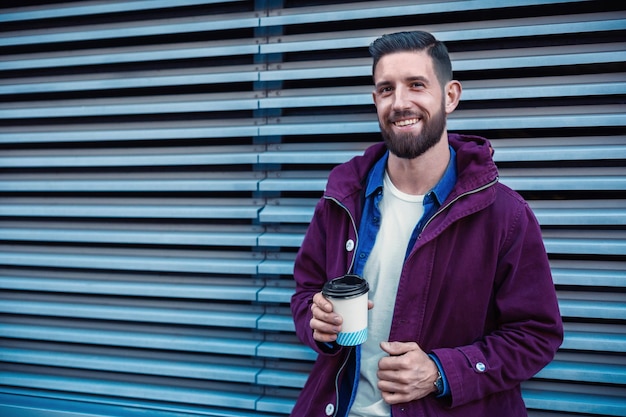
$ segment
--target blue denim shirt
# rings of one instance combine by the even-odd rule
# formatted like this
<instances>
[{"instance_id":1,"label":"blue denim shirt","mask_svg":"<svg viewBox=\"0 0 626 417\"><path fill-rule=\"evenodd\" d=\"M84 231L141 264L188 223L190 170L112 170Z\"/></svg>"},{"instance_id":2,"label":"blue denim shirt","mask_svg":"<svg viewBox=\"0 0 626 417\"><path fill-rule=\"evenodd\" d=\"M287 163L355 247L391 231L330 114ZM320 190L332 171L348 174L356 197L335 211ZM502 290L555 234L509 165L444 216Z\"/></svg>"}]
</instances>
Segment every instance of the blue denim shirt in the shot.
<instances>
[{"instance_id":1,"label":"blue denim shirt","mask_svg":"<svg viewBox=\"0 0 626 417\"><path fill-rule=\"evenodd\" d=\"M353 273L362 276L364 267L371 253L380 227L381 216L379 205L383 195L383 180L389 153L388 151L373 167L368 175L363 214L359 229L359 237ZM452 190L457 180L456 153L450 146L450 161L441 179L424 197L423 204L424 212L413 231L405 255L405 259L409 254L417 238L430 218L435 214ZM449 387L439 360L435 355L430 355L437 365L442 376L444 384L444 391L440 396L449 395Z\"/></svg>"}]
</instances>

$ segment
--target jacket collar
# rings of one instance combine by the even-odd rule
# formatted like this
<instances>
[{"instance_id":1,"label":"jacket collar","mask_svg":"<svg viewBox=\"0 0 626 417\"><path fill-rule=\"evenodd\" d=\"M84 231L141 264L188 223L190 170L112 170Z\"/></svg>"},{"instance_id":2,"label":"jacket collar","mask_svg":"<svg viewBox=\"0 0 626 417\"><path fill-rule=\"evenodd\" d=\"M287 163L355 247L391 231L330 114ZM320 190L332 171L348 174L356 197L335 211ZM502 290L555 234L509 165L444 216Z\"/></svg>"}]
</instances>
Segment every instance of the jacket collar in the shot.
<instances>
[{"instance_id":1,"label":"jacket collar","mask_svg":"<svg viewBox=\"0 0 626 417\"><path fill-rule=\"evenodd\" d=\"M448 199L480 187L491 182L498 177L498 171L492 159L493 149L488 140L482 137L449 133L448 138L450 146L456 153L457 180ZM334 168L329 175L325 195L344 203L356 193L362 193L366 187L368 176L374 165L382 159L387 152L386 146L381 142L368 147L363 155L354 157L349 161ZM443 198L443 193L436 198Z\"/></svg>"},{"instance_id":2,"label":"jacket collar","mask_svg":"<svg viewBox=\"0 0 626 417\"><path fill-rule=\"evenodd\" d=\"M436 201L438 205L442 204L455 186L457 178L456 151L450 146L450 158L449 163L442 177L434 187L427 193L433 197ZM388 150L379 161L374 165L369 174L365 193L366 199L383 187L383 179L389 154Z\"/></svg>"}]
</instances>

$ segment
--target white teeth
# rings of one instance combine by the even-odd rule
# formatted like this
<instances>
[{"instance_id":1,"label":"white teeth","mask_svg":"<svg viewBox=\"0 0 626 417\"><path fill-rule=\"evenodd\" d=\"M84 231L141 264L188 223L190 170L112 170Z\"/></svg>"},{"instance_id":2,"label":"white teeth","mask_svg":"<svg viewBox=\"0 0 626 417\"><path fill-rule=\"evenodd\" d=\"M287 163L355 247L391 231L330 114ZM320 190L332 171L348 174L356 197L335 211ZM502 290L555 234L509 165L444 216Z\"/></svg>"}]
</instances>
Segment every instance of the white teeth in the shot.
<instances>
[{"instance_id":1,"label":"white teeth","mask_svg":"<svg viewBox=\"0 0 626 417\"><path fill-rule=\"evenodd\" d=\"M409 120L404 120L398 121L394 123L396 126L401 127L407 126L418 123L419 119L407 119Z\"/></svg>"}]
</instances>

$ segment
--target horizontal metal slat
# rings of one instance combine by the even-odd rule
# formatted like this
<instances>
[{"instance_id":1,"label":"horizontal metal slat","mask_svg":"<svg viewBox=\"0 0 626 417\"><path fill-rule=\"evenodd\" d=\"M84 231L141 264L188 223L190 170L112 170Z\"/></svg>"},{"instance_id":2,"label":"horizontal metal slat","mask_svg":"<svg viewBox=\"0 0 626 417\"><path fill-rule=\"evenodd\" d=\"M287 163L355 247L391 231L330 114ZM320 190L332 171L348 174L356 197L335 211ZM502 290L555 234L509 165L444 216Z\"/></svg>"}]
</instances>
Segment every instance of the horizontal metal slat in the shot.
<instances>
[{"instance_id":1,"label":"horizontal metal slat","mask_svg":"<svg viewBox=\"0 0 626 417\"><path fill-rule=\"evenodd\" d=\"M561 128L566 127L570 128L595 127L615 127L624 125L626 121L623 106L600 105L596 106L587 106L585 110L577 106L552 108L548 107L504 109L490 109L490 116L486 116L482 111L457 111L451 115L448 125L451 131L463 130L468 131L502 129Z\"/></svg>"},{"instance_id":2,"label":"horizontal metal slat","mask_svg":"<svg viewBox=\"0 0 626 417\"><path fill-rule=\"evenodd\" d=\"M200 258L165 256L134 256L92 255L71 254L61 253L12 252L2 251L0 255L0 263L7 265L20 266L66 268L142 271L181 272L240 274L256 274L260 261L244 257L240 259L219 257L215 254Z\"/></svg>"},{"instance_id":3,"label":"horizontal metal slat","mask_svg":"<svg viewBox=\"0 0 626 417\"><path fill-rule=\"evenodd\" d=\"M37 365L49 367L58 367L113 372L188 378L247 383L262 383L256 379L262 368L222 364L176 361L169 361L161 359L135 358L122 357L113 355L69 353L55 351L51 352L19 349L0 348L0 358L3 362L30 365Z\"/></svg>"},{"instance_id":4,"label":"horizontal metal slat","mask_svg":"<svg viewBox=\"0 0 626 417\"><path fill-rule=\"evenodd\" d=\"M111 99L67 100L24 102L13 102L9 105L0 104L0 119L31 119L34 115L38 118L105 116L164 114L203 112L249 110L254 110L258 108L258 99L253 92L239 92L227 94L209 94L187 95L175 97L167 96L151 96L147 98L123 98Z\"/></svg>"},{"instance_id":5,"label":"horizontal metal slat","mask_svg":"<svg viewBox=\"0 0 626 417\"><path fill-rule=\"evenodd\" d=\"M454 72L475 71L494 69L504 69L537 68L570 65L586 65L616 63L620 63L626 60L626 54L623 43L609 44L579 45L575 47L562 46L554 47L520 48L513 50L495 50L475 52L450 53ZM333 78L348 77L371 77L371 61L367 59L345 59L310 62L287 62L279 64L270 64L267 71L260 72L260 81L266 81Z\"/></svg>"},{"instance_id":6,"label":"horizontal metal slat","mask_svg":"<svg viewBox=\"0 0 626 417\"><path fill-rule=\"evenodd\" d=\"M624 269L624 265L618 262L610 262L606 261L598 263L586 261L575 261L551 260L551 268L554 281L556 285L581 286L614 287L626 288L626 269Z\"/></svg>"},{"instance_id":7,"label":"horizontal metal slat","mask_svg":"<svg viewBox=\"0 0 626 417\"><path fill-rule=\"evenodd\" d=\"M133 179L129 174L127 179L80 179L74 180L54 177L49 175L44 175L45 179L41 180L31 179L19 179L11 180L11 176L5 176L5 180L0 180L0 192L87 192L91 193L106 192L186 192L190 191L199 192L232 191L257 191L259 179L254 178L244 179L227 177L217 180L208 178L200 179Z\"/></svg>"},{"instance_id":8,"label":"horizontal metal slat","mask_svg":"<svg viewBox=\"0 0 626 417\"><path fill-rule=\"evenodd\" d=\"M141 0L137 1L119 3L115 2L109 2L102 4L94 4L53 8L54 5L39 9L35 7L8 9L0 15L0 22L11 22L31 20L51 19L65 17L89 16L92 15L118 13L134 11L143 11L159 9L172 8L172 3L168 0ZM178 0L175 7L181 7L199 5L203 5L241 1L243 0Z\"/></svg>"},{"instance_id":9,"label":"horizontal metal slat","mask_svg":"<svg viewBox=\"0 0 626 417\"><path fill-rule=\"evenodd\" d=\"M571 300L560 298L559 303L560 310L563 317L570 317L596 319L618 320L622 320L626 319L626 299L622 302L613 302L609 301L605 302L599 301L575 300Z\"/></svg>"},{"instance_id":10,"label":"horizontal metal slat","mask_svg":"<svg viewBox=\"0 0 626 417\"><path fill-rule=\"evenodd\" d=\"M626 190L626 176L615 171L613 175L609 172L601 170L581 168L579 172L572 175L568 175L559 170L550 171L545 169L541 176L536 170L532 170L533 176L525 176L515 175L505 169L501 170L500 182L516 190L532 190L536 191L551 190ZM282 172L279 178L267 178L259 181L259 190L264 191L323 191L326 185L327 178L320 173L316 172L307 177L302 177L300 172ZM622 211L618 210L614 212L618 217Z\"/></svg>"},{"instance_id":11,"label":"horizontal metal slat","mask_svg":"<svg viewBox=\"0 0 626 417\"><path fill-rule=\"evenodd\" d=\"M99 199L94 197L89 199L89 204L80 199L37 199L3 198L3 203L0 207L0 217L60 217L65 218L72 217L95 218L141 218L216 219L256 219L258 212L262 207L252 200L238 199L209 199L170 201L162 198L158 201L147 199L142 201L129 198L123 201L112 199Z\"/></svg>"},{"instance_id":12,"label":"horizontal metal slat","mask_svg":"<svg viewBox=\"0 0 626 417\"><path fill-rule=\"evenodd\" d=\"M515 38L533 36L560 35L622 30L626 28L626 21L623 14L618 13L611 15L607 14L563 16L547 17L543 19L534 18L524 19L514 19L503 21L472 23L461 23L438 25L433 25L426 28L441 41L449 43L457 41L468 41L490 39L506 40L508 38ZM378 30L361 30L302 35L270 37L269 43L261 45L260 52L264 54L354 48L360 48L368 45L383 33ZM387 30L399 31L414 30L414 27L398 27Z\"/></svg>"},{"instance_id":13,"label":"horizontal metal slat","mask_svg":"<svg viewBox=\"0 0 626 417\"><path fill-rule=\"evenodd\" d=\"M99 40L154 36L175 35L198 32L216 31L237 28L251 28L258 27L260 23L257 12L246 12L221 15L206 15L199 19L195 16L190 18L175 18L147 21L98 24L93 24L88 26L64 27L57 28L51 27L41 30L33 30L9 32L4 32L0 38L0 47L11 46L36 45L55 43L78 42Z\"/></svg>"},{"instance_id":14,"label":"horizontal metal slat","mask_svg":"<svg viewBox=\"0 0 626 417\"><path fill-rule=\"evenodd\" d=\"M128 47L103 50L82 50L81 54L57 53L12 55L5 55L0 61L0 71L52 68L58 68L78 66L101 65L154 62L168 60L194 59L212 57L219 57L243 55L254 55L259 53L259 44L254 40L239 41L205 42L198 44L178 45L174 48L165 48L154 50L150 48Z\"/></svg>"},{"instance_id":15,"label":"horizontal metal slat","mask_svg":"<svg viewBox=\"0 0 626 417\"><path fill-rule=\"evenodd\" d=\"M554 410L578 413L591 413L612 416L622 416L626 408L626 399L617 397L613 397L606 395L593 395L578 393L570 393L542 391L523 389L523 397L527 407L530 408Z\"/></svg>"},{"instance_id":16,"label":"horizontal metal slat","mask_svg":"<svg viewBox=\"0 0 626 417\"><path fill-rule=\"evenodd\" d=\"M113 295L191 299L214 300L257 301L257 294L260 290L259 286L227 285L220 285L212 283L205 285L179 283L173 284L150 282L142 283L138 282L106 281L87 279L66 279L36 278L17 276L0 276L0 289L9 290L68 293Z\"/></svg>"},{"instance_id":17,"label":"horizontal metal slat","mask_svg":"<svg viewBox=\"0 0 626 417\"><path fill-rule=\"evenodd\" d=\"M626 159L626 138L617 136L618 137L590 137L568 138L566 143L559 143L556 139L546 138L532 138L516 140L510 139L499 139L491 141L495 152L493 157L495 162L538 161L590 160L603 159ZM365 149L374 143L351 143L349 148L345 146L339 147L332 143L321 143L311 144L307 143L293 144L286 144L270 146L267 151L259 154L259 163L292 164L339 164L347 161L353 157L361 155Z\"/></svg>"},{"instance_id":18,"label":"horizontal metal slat","mask_svg":"<svg viewBox=\"0 0 626 417\"><path fill-rule=\"evenodd\" d=\"M289 9L278 9L270 12L269 16L261 18L261 26L288 25L361 19L378 19L382 17L386 17L429 14L478 10L510 7L520 5L514 0L504 0L496 3L487 1L459 2L452 1L436 2L427 2L412 5L399 1L390 1L370 2L367 7L361 7L357 4L351 4L335 5L331 10L327 7L309 8L304 7ZM530 0L523 4L528 5L557 4L565 2L558 0Z\"/></svg>"},{"instance_id":19,"label":"horizontal metal slat","mask_svg":"<svg viewBox=\"0 0 626 417\"><path fill-rule=\"evenodd\" d=\"M292 295L294 291L294 288L271 287L265 286L259 290L258 294L257 294L259 302L278 303L289 303Z\"/></svg>"},{"instance_id":20,"label":"horizontal metal slat","mask_svg":"<svg viewBox=\"0 0 626 417\"><path fill-rule=\"evenodd\" d=\"M564 208L538 208L533 210L541 225L548 225L552 226L559 225L626 225L626 210L619 208L593 208L591 207L587 209L581 208L580 209L563 207Z\"/></svg>"},{"instance_id":21,"label":"horizontal metal slat","mask_svg":"<svg viewBox=\"0 0 626 417\"><path fill-rule=\"evenodd\" d=\"M177 324L255 329L261 314L253 313L224 311L192 310L121 306L68 303L61 303L18 300L20 301L0 300L0 312L7 314L14 314L64 317L136 322Z\"/></svg>"},{"instance_id":22,"label":"horizontal metal slat","mask_svg":"<svg viewBox=\"0 0 626 417\"><path fill-rule=\"evenodd\" d=\"M185 69L150 71L117 71L113 73L95 73L84 75L70 75L42 77L14 78L0 80L0 95L19 94L53 93L83 91L164 87L233 83L253 82L259 79L260 65L240 65L235 66L203 67L200 72L196 69Z\"/></svg>"},{"instance_id":23,"label":"horizontal metal slat","mask_svg":"<svg viewBox=\"0 0 626 417\"><path fill-rule=\"evenodd\" d=\"M531 69L536 68L560 66L620 63L626 59L626 53L620 52L619 48L623 47L623 44L598 45L594 50L592 46L577 47L574 51L565 47L554 48L520 49L517 54L512 56L505 53L495 54L491 52L482 58L470 59L459 58L453 66L454 71L478 71L486 69L527 68Z\"/></svg>"},{"instance_id":24,"label":"horizontal metal slat","mask_svg":"<svg viewBox=\"0 0 626 417\"><path fill-rule=\"evenodd\" d=\"M566 330L563 343L560 349L566 349L588 351L607 352L626 353L626 335L617 333L609 333L576 331Z\"/></svg>"},{"instance_id":25,"label":"horizontal metal slat","mask_svg":"<svg viewBox=\"0 0 626 417\"><path fill-rule=\"evenodd\" d=\"M160 207L148 206L143 207L139 205L126 207L119 205L98 206L83 204L79 206L59 204L46 205L42 204L9 204L0 206L0 216L56 217L87 217L110 218L211 218L215 219L230 218L255 218L260 207L254 206L246 207L225 205L206 207L190 207L164 206Z\"/></svg>"},{"instance_id":26,"label":"horizontal metal slat","mask_svg":"<svg viewBox=\"0 0 626 417\"><path fill-rule=\"evenodd\" d=\"M260 344L256 353L260 356L270 358L286 358L296 360L308 360L312 361L316 359L317 353L310 348L302 344L290 344L271 342L266 341Z\"/></svg>"},{"instance_id":27,"label":"horizontal metal slat","mask_svg":"<svg viewBox=\"0 0 626 417\"><path fill-rule=\"evenodd\" d=\"M280 222L283 223L308 223L313 216L314 210L314 203L310 206L266 206L260 211L259 218L261 222L268 223Z\"/></svg>"},{"instance_id":28,"label":"horizontal metal slat","mask_svg":"<svg viewBox=\"0 0 626 417\"><path fill-rule=\"evenodd\" d=\"M568 174L566 169L557 169L553 170L549 169L532 171L532 175L522 174L505 169L500 170L501 176L499 181L516 190L531 190L538 191L561 190L626 190L626 175L621 174L616 170L607 170L591 168L580 168L576 174Z\"/></svg>"},{"instance_id":29,"label":"horizontal metal slat","mask_svg":"<svg viewBox=\"0 0 626 417\"><path fill-rule=\"evenodd\" d=\"M565 142L548 138L538 138L518 140L501 139L492 141L494 151L494 161L499 162L534 161L569 161L625 159L626 137L616 136L608 136L606 137L582 137L568 138Z\"/></svg>"},{"instance_id":30,"label":"horizontal metal slat","mask_svg":"<svg viewBox=\"0 0 626 417\"><path fill-rule=\"evenodd\" d=\"M287 387L302 388L307 380L308 374L300 372L294 372L274 370L263 369L258 373L257 383L268 386L282 386Z\"/></svg>"},{"instance_id":31,"label":"horizontal metal slat","mask_svg":"<svg viewBox=\"0 0 626 417\"><path fill-rule=\"evenodd\" d=\"M56 390L78 393L109 396L114 392L116 397L133 398L140 398L144 400L169 401L167 402L241 408L249 410L255 410L255 404L259 397L257 394L246 394L230 391L226 388L221 391L205 389L201 390L196 388L152 385L118 381L109 381L92 379L7 372L0 372L0 378L5 385L37 389Z\"/></svg>"},{"instance_id":32,"label":"horizontal metal slat","mask_svg":"<svg viewBox=\"0 0 626 417\"><path fill-rule=\"evenodd\" d=\"M516 99L562 97L589 96L620 95L626 92L625 74L621 73L609 74L596 74L592 76L587 74L570 76L511 79L470 81L463 81L462 101L466 101L498 99Z\"/></svg>"},{"instance_id":33,"label":"horizontal metal slat","mask_svg":"<svg viewBox=\"0 0 626 417\"><path fill-rule=\"evenodd\" d=\"M284 398L269 396L263 396L258 400L256 409L261 412L265 412L287 414L291 413L296 400L289 398Z\"/></svg>"},{"instance_id":34,"label":"horizontal metal slat","mask_svg":"<svg viewBox=\"0 0 626 417\"><path fill-rule=\"evenodd\" d=\"M109 148L105 151L95 152L86 150L81 152L78 148L68 152L55 152L50 150L46 152L28 151L4 151L0 157L0 168L58 168L62 167L71 168L104 167L135 167L148 166L152 167L165 166L211 166L253 164L258 163L258 154L263 150L259 147L242 145L238 146L190 147L184 148L167 148L135 149L131 148L115 149Z\"/></svg>"},{"instance_id":35,"label":"horizontal metal slat","mask_svg":"<svg viewBox=\"0 0 626 417\"><path fill-rule=\"evenodd\" d=\"M281 233L276 232L268 233L259 236L259 245L265 247L298 247L301 245L304 235L304 231L300 233L293 232Z\"/></svg>"},{"instance_id":36,"label":"horizontal metal slat","mask_svg":"<svg viewBox=\"0 0 626 417\"><path fill-rule=\"evenodd\" d=\"M76 230L66 229L47 229L5 228L0 227L0 234L3 240L54 242L89 243L132 244L165 245L206 245L229 246L255 246L259 244L258 239L261 233L249 232L250 233L232 231L216 232L150 231L131 231L87 229Z\"/></svg>"},{"instance_id":37,"label":"horizontal metal slat","mask_svg":"<svg viewBox=\"0 0 626 417\"><path fill-rule=\"evenodd\" d=\"M259 346L260 342L252 339L234 338L226 336L216 337L193 336L178 334L155 333L83 328L55 327L39 325L14 324L0 323L0 328L3 337L50 342L73 343L145 349L176 350L181 351L209 353L214 354L254 356L256 354L271 353L271 349L279 349L280 345L270 347L266 349ZM175 339L175 344L171 343Z\"/></svg>"},{"instance_id":38,"label":"horizontal metal slat","mask_svg":"<svg viewBox=\"0 0 626 417\"><path fill-rule=\"evenodd\" d=\"M271 331L279 331L294 332L295 328L291 315L287 316L275 314L264 314L259 318L258 323L258 328L262 330Z\"/></svg>"},{"instance_id":39,"label":"horizontal metal slat","mask_svg":"<svg viewBox=\"0 0 626 417\"><path fill-rule=\"evenodd\" d=\"M603 231L593 231L543 230L543 237L544 243L549 253L581 254L598 255L626 255L626 233L619 230Z\"/></svg>"},{"instance_id":40,"label":"horizontal metal slat","mask_svg":"<svg viewBox=\"0 0 626 417\"><path fill-rule=\"evenodd\" d=\"M533 79L523 80L508 80L510 84L489 80L489 83L471 81L463 82L462 101L495 100L510 100L536 98L617 95L626 94L626 82L621 81L626 75L622 74L603 76L595 76L593 81L583 77L572 79L563 77L540 80L545 82L534 84ZM372 92L372 86L354 87L324 88L323 93L318 89L301 89L270 91L267 98L259 98L259 108L265 108L326 107L332 102L332 106L340 106L373 105ZM0 117L5 116L0 109ZM606 82L602 82L601 78L606 78Z\"/></svg>"},{"instance_id":41,"label":"horizontal metal slat","mask_svg":"<svg viewBox=\"0 0 626 417\"><path fill-rule=\"evenodd\" d=\"M314 360L317 355L313 350L301 344L296 344L227 337L223 335L212 337L177 334L154 333L122 331L98 329L53 327L47 326L0 323L0 329L4 338L10 338L51 342L74 343L107 346L155 349L194 352L200 352L204 354L253 356L265 358L299 360Z\"/></svg>"},{"instance_id":42,"label":"horizontal metal slat","mask_svg":"<svg viewBox=\"0 0 626 417\"><path fill-rule=\"evenodd\" d=\"M78 415L93 417L144 417L148 411L151 417L181 417L180 408L162 404L158 405L148 402L141 402L136 399L132 400L125 400L118 398L109 401L107 397L99 397L87 395L60 393L55 393L55 398L48 397L50 392L26 389L4 388L4 392L0 394L0 414L6 417L38 417L42 415L60 417L65 417ZM231 411L227 408L204 407L187 405L184 412L210 412L222 416L234 417ZM236 410L236 417L260 417L259 412L249 412L242 410ZM279 417L275 414L263 414L262 417Z\"/></svg>"},{"instance_id":43,"label":"horizontal metal slat","mask_svg":"<svg viewBox=\"0 0 626 417\"><path fill-rule=\"evenodd\" d=\"M626 210L619 207L600 207L594 204L590 204L590 207L570 208L566 203L561 207L556 205L553 207L535 207L535 202L531 202L531 206L541 225L546 226L591 225L626 225ZM259 219L263 222L270 223L274 222L291 223L308 223L311 219L313 215L315 202L309 206L266 205L259 214ZM622 204L620 199L616 204Z\"/></svg>"},{"instance_id":44,"label":"horizontal metal slat","mask_svg":"<svg viewBox=\"0 0 626 417\"><path fill-rule=\"evenodd\" d=\"M0 143L39 143L72 142L117 141L156 140L168 139L172 140L181 139L201 139L256 136L259 132L259 128L251 121L240 121L232 120L226 126L225 122L208 124L203 127L186 127L181 125L168 127L151 126L137 127L110 126L102 130L83 130L73 129L65 131L12 131L5 129L0 135Z\"/></svg>"},{"instance_id":45,"label":"horizontal metal slat","mask_svg":"<svg viewBox=\"0 0 626 417\"><path fill-rule=\"evenodd\" d=\"M289 275L293 273L294 259L287 259L281 258L279 259L267 259L260 263L258 267L259 274L266 274Z\"/></svg>"},{"instance_id":46,"label":"horizontal metal slat","mask_svg":"<svg viewBox=\"0 0 626 417\"><path fill-rule=\"evenodd\" d=\"M485 111L460 110L452 113L448 122L449 131L479 131L541 128L586 127L615 127L622 126L626 123L623 106L604 106L570 107L544 108L489 109L488 115ZM358 115L335 116L333 115L312 117L304 116L282 117L278 119L270 119L268 124L259 126L259 134L263 136L280 135L313 135L317 134L321 135L357 133L379 133L379 126L375 114L362 114Z\"/></svg>"},{"instance_id":47,"label":"horizontal metal slat","mask_svg":"<svg viewBox=\"0 0 626 417\"><path fill-rule=\"evenodd\" d=\"M604 383L605 384L626 384L626 366L614 364L587 363L555 360L542 369L535 377L540 378L575 381Z\"/></svg>"}]
</instances>

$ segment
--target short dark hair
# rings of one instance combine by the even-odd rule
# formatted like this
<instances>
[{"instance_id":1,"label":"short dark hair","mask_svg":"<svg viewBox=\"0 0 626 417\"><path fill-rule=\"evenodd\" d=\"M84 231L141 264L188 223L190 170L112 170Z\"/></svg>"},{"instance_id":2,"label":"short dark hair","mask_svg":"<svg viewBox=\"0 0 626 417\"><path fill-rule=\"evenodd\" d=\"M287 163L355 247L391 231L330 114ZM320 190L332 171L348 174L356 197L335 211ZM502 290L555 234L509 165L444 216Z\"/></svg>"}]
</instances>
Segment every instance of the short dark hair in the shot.
<instances>
[{"instance_id":1,"label":"short dark hair","mask_svg":"<svg viewBox=\"0 0 626 417\"><path fill-rule=\"evenodd\" d=\"M413 31L409 32L400 32L383 35L370 44L369 51L373 58L372 73L372 77L374 75L376 66L380 59L385 55L398 52L413 51L421 51L426 50L432 59L435 72L439 81L443 87L446 83L453 79L452 67L448 51L444 43L436 39L431 33L423 31Z\"/></svg>"}]
</instances>

